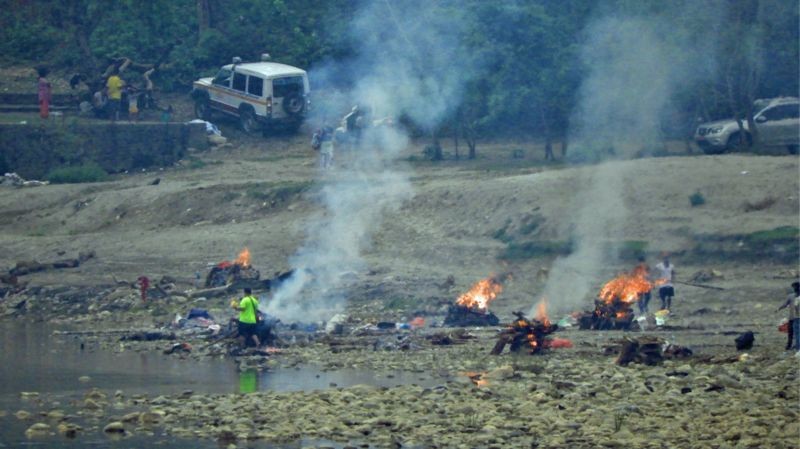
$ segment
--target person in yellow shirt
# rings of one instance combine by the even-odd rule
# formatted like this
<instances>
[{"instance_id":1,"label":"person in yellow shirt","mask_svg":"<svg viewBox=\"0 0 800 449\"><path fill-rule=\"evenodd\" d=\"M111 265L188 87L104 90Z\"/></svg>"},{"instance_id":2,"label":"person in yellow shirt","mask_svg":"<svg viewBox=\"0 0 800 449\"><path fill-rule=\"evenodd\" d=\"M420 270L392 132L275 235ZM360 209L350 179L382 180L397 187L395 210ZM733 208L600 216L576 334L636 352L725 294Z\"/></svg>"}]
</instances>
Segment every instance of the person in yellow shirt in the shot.
<instances>
[{"instance_id":1,"label":"person in yellow shirt","mask_svg":"<svg viewBox=\"0 0 800 449\"><path fill-rule=\"evenodd\" d=\"M257 324L258 302L257 298L253 295L251 288L244 288L244 296L237 304L235 300L230 303L232 307L240 312L238 320L238 331L240 343L244 348L247 344L248 340L252 338L253 342L255 343L256 347L260 347L261 343L257 334Z\"/></svg>"},{"instance_id":2,"label":"person in yellow shirt","mask_svg":"<svg viewBox=\"0 0 800 449\"><path fill-rule=\"evenodd\" d=\"M122 95L122 89L125 85L125 82L120 78L118 70L114 70L113 74L107 79L106 86L108 101L107 105L110 117L113 122L119 119L119 113Z\"/></svg>"}]
</instances>

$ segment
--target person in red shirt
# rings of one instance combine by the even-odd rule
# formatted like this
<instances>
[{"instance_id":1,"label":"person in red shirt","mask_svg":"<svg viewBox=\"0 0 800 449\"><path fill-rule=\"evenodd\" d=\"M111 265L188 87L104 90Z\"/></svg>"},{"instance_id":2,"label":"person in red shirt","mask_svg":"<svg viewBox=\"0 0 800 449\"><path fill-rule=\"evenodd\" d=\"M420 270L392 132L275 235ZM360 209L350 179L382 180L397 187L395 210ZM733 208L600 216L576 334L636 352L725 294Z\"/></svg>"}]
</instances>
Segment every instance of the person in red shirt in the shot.
<instances>
[{"instance_id":1,"label":"person in red shirt","mask_svg":"<svg viewBox=\"0 0 800 449\"><path fill-rule=\"evenodd\" d=\"M41 67L37 69L39 78L38 79L38 98L40 109L40 117L46 120L49 116L49 107L52 100L52 86L46 78L49 72L47 68Z\"/></svg>"},{"instance_id":2,"label":"person in red shirt","mask_svg":"<svg viewBox=\"0 0 800 449\"><path fill-rule=\"evenodd\" d=\"M149 287L149 278L143 275L137 279L139 283L141 298L143 302L147 302L147 291Z\"/></svg>"}]
</instances>

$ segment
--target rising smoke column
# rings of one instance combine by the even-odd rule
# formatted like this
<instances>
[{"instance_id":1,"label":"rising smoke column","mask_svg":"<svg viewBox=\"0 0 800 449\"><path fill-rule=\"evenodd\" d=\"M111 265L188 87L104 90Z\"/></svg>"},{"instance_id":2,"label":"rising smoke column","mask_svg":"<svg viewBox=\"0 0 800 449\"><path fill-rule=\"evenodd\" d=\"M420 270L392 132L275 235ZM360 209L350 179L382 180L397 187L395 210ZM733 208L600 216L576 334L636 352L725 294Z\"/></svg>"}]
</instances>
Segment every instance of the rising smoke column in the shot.
<instances>
[{"instance_id":1,"label":"rising smoke column","mask_svg":"<svg viewBox=\"0 0 800 449\"><path fill-rule=\"evenodd\" d=\"M581 52L581 59L588 72L580 88L577 107L570 123L571 152L577 160L601 161L588 169L589 176L576 188L580 206L573 218L573 254L555 261L543 293L559 311L575 310L580 307L602 279L603 269L617 262L614 244L625 238L622 233L629 214L624 199L625 178L636 174L626 172L626 164L616 161L618 153L624 150L652 150L660 141L660 120L670 108L670 100L677 86L689 78L691 68L676 26L657 18L608 16L591 22L586 31L586 40Z\"/></svg>"},{"instance_id":2,"label":"rising smoke column","mask_svg":"<svg viewBox=\"0 0 800 449\"><path fill-rule=\"evenodd\" d=\"M402 203L413 196L408 167L397 161L409 138L398 127L377 127L366 131L361 144L349 157L346 165L338 165L330 174L317 198L324 209L308 223L306 241L289 260L296 273L276 291L272 299L266 301L265 312L287 321L312 321L327 320L347 304L346 275L365 269L362 253L371 245L371 238L387 214L398 210ZM412 0L397 2L380 0L366 3L350 25L351 37L359 56L336 67L329 66L310 71L310 78L324 79L329 73L350 73L354 80L352 90L330 94L340 109L344 98L372 110L375 118L404 116L424 130L432 129L459 103L463 85L472 74L465 51L460 44L461 23L456 10L445 12L441 3ZM329 104L319 108L325 121L334 127L331 118L345 114L348 109L335 111Z\"/></svg>"}]
</instances>

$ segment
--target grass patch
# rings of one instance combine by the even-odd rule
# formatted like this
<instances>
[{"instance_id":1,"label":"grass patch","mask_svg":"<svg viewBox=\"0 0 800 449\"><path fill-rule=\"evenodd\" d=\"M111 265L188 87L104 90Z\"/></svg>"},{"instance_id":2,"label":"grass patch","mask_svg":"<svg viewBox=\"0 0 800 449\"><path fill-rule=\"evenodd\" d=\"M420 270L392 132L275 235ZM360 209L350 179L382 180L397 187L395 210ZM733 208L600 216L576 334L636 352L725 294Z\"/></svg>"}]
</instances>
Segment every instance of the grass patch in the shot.
<instances>
[{"instance_id":1,"label":"grass patch","mask_svg":"<svg viewBox=\"0 0 800 449\"><path fill-rule=\"evenodd\" d=\"M503 251L498 255L498 259L505 260L522 260L545 256L556 255L567 255L571 253L574 245L572 241L530 241L522 243L509 243Z\"/></svg>"},{"instance_id":2,"label":"grass patch","mask_svg":"<svg viewBox=\"0 0 800 449\"><path fill-rule=\"evenodd\" d=\"M800 238L800 228L793 226L783 226L770 230L758 231L744 236L744 240L749 243L758 244L781 243L798 243L798 239Z\"/></svg>"},{"instance_id":3,"label":"grass patch","mask_svg":"<svg viewBox=\"0 0 800 449\"><path fill-rule=\"evenodd\" d=\"M412 308L417 307L420 303L414 298L407 298L393 298L386 302L384 307L388 310L408 310Z\"/></svg>"},{"instance_id":4,"label":"grass patch","mask_svg":"<svg viewBox=\"0 0 800 449\"><path fill-rule=\"evenodd\" d=\"M508 229L512 221L509 219L507 219L503 227L498 229L492 234L492 238L500 241L505 243L509 243L512 241L512 237L508 233Z\"/></svg>"},{"instance_id":5,"label":"grass patch","mask_svg":"<svg viewBox=\"0 0 800 449\"><path fill-rule=\"evenodd\" d=\"M309 181L303 181L301 182L262 183L250 185L245 191L245 196L250 199L262 202L284 202L307 191L313 183Z\"/></svg>"},{"instance_id":6,"label":"grass patch","mask_svg":"<svg viewBox=\"0 0 800 449\"><path fill-rule=\"evenodd\" d=\"M749 234L727 235L697 235L693 237L696 243L690 254L703 261L712 260L744 260L748 261L759 260L767 260L784 263L796 263L800 254L800 229L796 226L784 226L773 229L758 231Z\"/></svg>"},{"instance_id":7,"label":"grass patch","mask_svg":"<svg viewBox=\"0 0 800 449\"><path fill-rule=\"evenodd\" d=\"M636 260L641 257L645 257L647 248L649 243L646 241L629 240L629 241L623 241L619 251L619 258L626 260Z\"/></svg>"},{"instance_id":8,"label":"grass patch","mask_svg":"<svg viewBox=\"0 0 800 449\"><path fill-rule=\"evenodd\" d=\"M54 184L62 184L83 183L100 182L108 180L108 173L95 163L88 163L77 166L70 166L57 168L52 170L46 175L45 179Z\"/></svg>"},{"instance_id":9,"label":"grass patch","mask_svg":"<svg viewBox=\"0 0 800 449\"><path fill-rule=\"evenodd\" d=\"M224 161L218 160L205 160L196 156L188 155L180 161L181 166L185 169L193 170L196 169L201 169L206 167L209 165L222 165Z\"/></svg>"}]
</instances>

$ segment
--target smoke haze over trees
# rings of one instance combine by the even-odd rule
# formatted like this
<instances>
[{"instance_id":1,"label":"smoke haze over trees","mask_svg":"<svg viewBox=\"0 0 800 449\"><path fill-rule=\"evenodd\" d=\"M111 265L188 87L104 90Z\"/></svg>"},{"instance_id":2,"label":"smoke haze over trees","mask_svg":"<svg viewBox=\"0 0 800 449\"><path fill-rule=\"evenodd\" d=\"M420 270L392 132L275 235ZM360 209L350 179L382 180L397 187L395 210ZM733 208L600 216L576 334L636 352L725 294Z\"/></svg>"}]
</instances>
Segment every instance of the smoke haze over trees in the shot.
<instances>
[{"instance_id":1,"label":"smoke haze over trees","mask_svg":"<svg viewBox=\"0 0 800 449\"><path fill-rule=\"evenodd\" d=\"M613 26L621 17L644 28L643 38L670 45L658 48L661 65L688 67L670 89L669 108L657 111L660 129L673 136L686 135L696 117L707 119L735 116L746 119L756 98L798 94L798 3L784 0L640 0L569 0L507 1L447 0L420 3L418 12L399 7L405 2L378 0L173 0L130 1L72 0L66 3L41 0L1 0L0 5L0 60L4 65L47 64L59 73L86 71L102 72L112 58L124 56L141 63L167 62L170 66L155 77L158 88L183 92L199 75L209 75L235 55L251 61L268 51L275 60L309 69L313 87L342 89L361 77L351 71L363 69L357 63L349 67L347 61L359 61L361 44L351 29L359 27L357 11L376 10L386 17L386 26L370 37L394 52L407 46L417 70L407 72L424 80L430 69L442 76L442 57L457 61L450 76L459 77L457 102L446 101L441 126L460 131L463 136L525 134L557 141L570 134L581 86L590 72L586 64L593 56L580 53L587 39L597 37L590 29L599 22ZM448 55L427 54L430 48L410 46L415 14L426 18L424 26L449 28L441 31L455 41ZM323 79L314 79L315 70L332 66ZM609 39L624 38L627 34L609 32ZM426 132L438 132L425 129L428 123L415 123ZM428 107L443 107L431 101Z\"/></svg>"}]
</instances>

